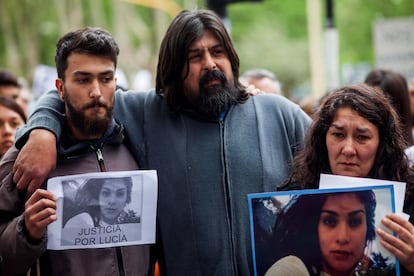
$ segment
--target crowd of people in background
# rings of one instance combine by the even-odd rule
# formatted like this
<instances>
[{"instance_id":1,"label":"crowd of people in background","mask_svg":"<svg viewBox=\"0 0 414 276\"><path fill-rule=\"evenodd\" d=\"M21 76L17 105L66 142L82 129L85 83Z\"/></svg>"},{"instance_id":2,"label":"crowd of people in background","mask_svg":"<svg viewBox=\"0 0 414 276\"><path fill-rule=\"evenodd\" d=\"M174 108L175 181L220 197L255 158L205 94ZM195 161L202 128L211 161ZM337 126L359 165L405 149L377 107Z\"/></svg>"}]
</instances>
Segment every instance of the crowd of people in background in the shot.
<instances>
[{"instance_id":1,"label":"crowd of people in background","mask_svg":"<svg viewBox=\"0 0 414 276\"><path fill-rule=\"evenodd\" d=\"M0 175L9 181L8 192L0 187L0 191L21 203L17 209L0 203L0 213L12 212L14 221L0 221L0 240L7 241L5 233L22 243L20 255L10 256L0 243L0 253L14 263L5 267L11 271L24 272L32 264L26 261L26 267L19 267L17 258L25 255L26 250L36 248L36 254L30 253L33 260L41 256L54 260L58 254L45 251L45 227L55 220L54 210L40 232L35 225L35 219L23 216L24 212L38 212L28 208L43 199L49 203L41 208L56 208L54 197L41 189L51 173L61 169L65 143L81 144L86 139L108 142L104 133L108 130L126 138L124 142L132 168L156 169L158 173L159 190L156 245L149 251L147 246L106 252L125 260L125 264L144 275L154 273L154 262L166 275L253 275L248 208L245 195L269 191L318 188L320 173L373 178L407 182L407 190L404 209L411 216L409 222L394 214L382 219L383 224L395 232L397 237L379 230L376 234L382 239L381 244L399 259L404 276L414 272L414 208L412 168L414 161L414 79L408 80L400 73L386 69L374 69L367 74L363 84L346 85L302 106L288 99L276 74L264 68L254 68L240 75L240 60L225 27L217 15L207 10L184 10L173 19L160 46L155 89L136 94L124 87L115 93L116 54L110 62L110 88L107 95L102 95L102 87L94 89L94 100L111 111L98 132L90 121L78 119L71 103L82 97L67 79L67 66L86 66L99 62L103 73L109 56L93 53L71 52L57 60L58 72L57 90L45 94L26 122L32 97L28 85L7 69L0 69L0 158L6 156L0 164ZM294 250L286 255L297 255L311 275L343 273L322 258L324 254L322 247L316 262L307 262L307 258ZM269 255L267 266L261 268L261 274L277 275L277 258ZM74 263L88 265L85 253L71 252ZM145 271L131 262L127 254L138 254ZM346 268L346 275L353 275L359 265L356 258ZM23 201L18 191L10 192L10 184L27 194ZM104 217L100 213L92 225L101 225ZM61 268L42 263L44 271ZM354 195L350 198L360 205L365 203ZM375 233L363 239L364 248ZM20 126L20 131L14 148L16 131ZM66 59L77 58L79 62L70 63ZM29 238L22 239L15 233L22 233ZM250 94L255 88L264 93ZM91 250L97 260L102 256ZM272 248L265 245L262 249L268 252ZM105 97L112 105L102 102ZM112 36L103 31L110 41Z\"/></svg>"},{"instance_id":2,"label":"crowd of people in background","mask_svg":"<svg viewBox=\"0 0 414 276\"><path fill-rule=\"evenodd\" d=\"M25 124L28 113L28 92L17 76L12 72L6 69L0 69L0 159L9 148L13 146L17 129L19 127Z\"/></svg>"}]
</instances>

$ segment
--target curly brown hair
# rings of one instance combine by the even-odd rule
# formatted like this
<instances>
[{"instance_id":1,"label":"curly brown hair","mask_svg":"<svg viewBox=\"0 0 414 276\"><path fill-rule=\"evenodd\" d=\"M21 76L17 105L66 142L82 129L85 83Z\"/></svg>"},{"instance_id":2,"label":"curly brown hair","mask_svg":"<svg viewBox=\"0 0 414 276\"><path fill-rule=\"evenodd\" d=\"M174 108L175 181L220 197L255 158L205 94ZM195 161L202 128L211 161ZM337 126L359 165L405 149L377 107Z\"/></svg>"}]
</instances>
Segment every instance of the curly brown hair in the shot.
<instances>
[{"instance_id":1,"label":"curly brown hair","mask_svg":"<svg viewBox=\"0 0 414 276\"><path fill-rule=\"evenodd\" d=\"M361 116L365 118L378 128L379 136L380 140L374 164L367 177L381 179L396 181L409 182L409 163L404 151L407 146L402 131L402 127L397 114L389 101L379 89L365 84L352 85L345 86L328 95L322 102L319 108L313 116L313 122L308 131L304 147L297 154L294 158L291 173L287 180L284 184L284 188L294 185L304 189L313 188L318 188L320 175L322 173L332 173L330 168L326 143L326 135L329 128L338 109L346 107L356 111Z\"/></svg>"}]
</instances>

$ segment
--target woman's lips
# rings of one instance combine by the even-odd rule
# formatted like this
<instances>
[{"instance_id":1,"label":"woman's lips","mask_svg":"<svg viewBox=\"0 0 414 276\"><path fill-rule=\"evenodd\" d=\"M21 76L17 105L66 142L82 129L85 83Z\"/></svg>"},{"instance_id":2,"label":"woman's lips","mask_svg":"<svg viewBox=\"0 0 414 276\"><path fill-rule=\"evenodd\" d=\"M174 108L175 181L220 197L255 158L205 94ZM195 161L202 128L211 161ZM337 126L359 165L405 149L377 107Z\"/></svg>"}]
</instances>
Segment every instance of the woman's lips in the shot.
<instances>
[{"instance_id":1,"label":"woman's lips","mask_svg":"<svg viewBox=\"0 0 414 276\"><path fill-rule=\"evenodd\" d=\"M333 255L334 256L336 260L344 260L348 259L351 254L351 252L341 250L337 250L335 251L331 251L331 255Z\"/></svg>"}]
</instances>

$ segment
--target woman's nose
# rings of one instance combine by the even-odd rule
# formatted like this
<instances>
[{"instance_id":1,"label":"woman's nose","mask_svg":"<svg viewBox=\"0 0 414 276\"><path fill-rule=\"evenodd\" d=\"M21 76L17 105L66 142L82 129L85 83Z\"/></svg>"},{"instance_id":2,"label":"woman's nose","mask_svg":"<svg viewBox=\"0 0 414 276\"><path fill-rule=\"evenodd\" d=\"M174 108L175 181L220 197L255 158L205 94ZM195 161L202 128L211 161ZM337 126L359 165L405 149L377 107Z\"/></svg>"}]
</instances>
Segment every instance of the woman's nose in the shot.
<instances>
[{"instance_id":1,"label":"woman's nose","mask_svg":"<svg viewBox=\"0 0 414 276\"><path fill-rule=\"evenodd\" d=\"M337 237L336 238L336 242L340 245L345 245L349 243L350 241L349 233L348 232L348 228L346 224L342 224L338 225L336 233Z\"/></svg>"},{"instance_id":2,"label":"woman's nose","mask_svg":"<svg viewBox=\"0 0 414 276\"><path fill-rule=\"evenodd\" d=\"M10 124L6 123L3 126L3 136L9 135L13 134L13 133L15 130Z\"/></svg>"},{"instance_id":3,"label":"woman's nose","mask_svg":"<svg viewBox=\"0 0 414 276\"><path fill-rule=\"evenodd\" d=\"M351 156L356 154L355 144L352 138L351 138L344 140L344 144L342 149L342 153L347 156Z\"/></svg>"}]
</instances>

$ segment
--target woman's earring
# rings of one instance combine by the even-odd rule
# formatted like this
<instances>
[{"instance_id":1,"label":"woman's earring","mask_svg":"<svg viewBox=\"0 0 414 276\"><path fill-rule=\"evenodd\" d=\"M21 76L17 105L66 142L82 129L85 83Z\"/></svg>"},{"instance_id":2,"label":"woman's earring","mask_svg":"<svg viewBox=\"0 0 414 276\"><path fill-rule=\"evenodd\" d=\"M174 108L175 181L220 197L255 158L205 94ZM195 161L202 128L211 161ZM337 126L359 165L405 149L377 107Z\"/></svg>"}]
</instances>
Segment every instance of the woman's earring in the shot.
<instances>
[{"instance_id":1,"label":"woman's earring","mask_svg":"<svg viewBox=\"0 0 414 276\"><path fill-rule=\"evenodd\" d=\"M363 255L360 260L359 259L356 269L355 267L354 275L358 276L363 275L365 275L367 272L369 267L370 259L367 255L363 254Z\"/></svg>"},{"instance_id":2,"label":"woman's earring","mask_svg":"<svg viewBox=\"0 0 414 276\"><path fill-rule=\"evenodd\" d=\"M372 249L372 244L368 242L361 257L354 271L354 275L358 276L362 275L366 275L369 269L370 261L371 261L369 256L370 256Z\"/></svg>"}]
</instances>

